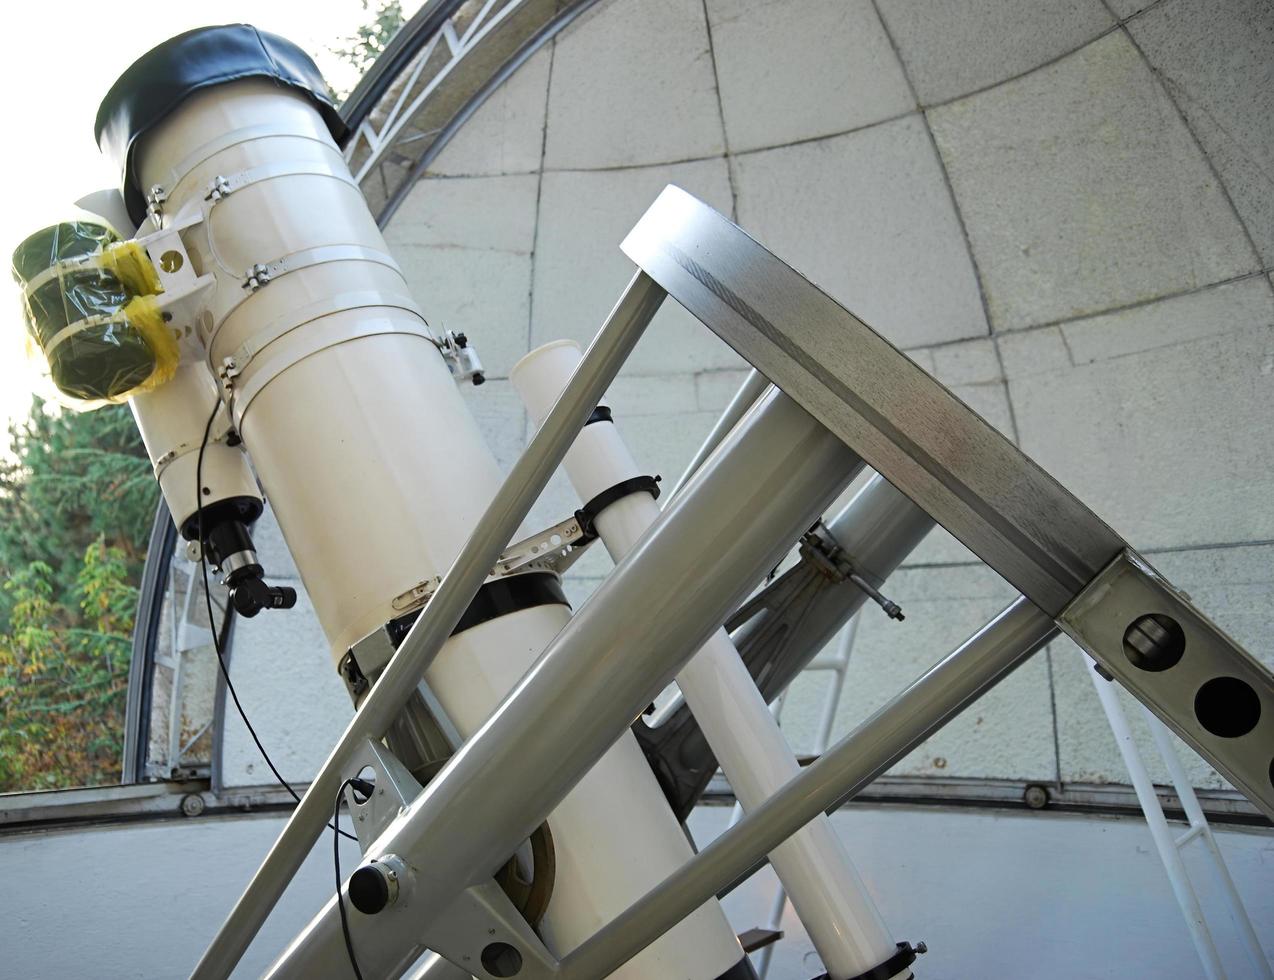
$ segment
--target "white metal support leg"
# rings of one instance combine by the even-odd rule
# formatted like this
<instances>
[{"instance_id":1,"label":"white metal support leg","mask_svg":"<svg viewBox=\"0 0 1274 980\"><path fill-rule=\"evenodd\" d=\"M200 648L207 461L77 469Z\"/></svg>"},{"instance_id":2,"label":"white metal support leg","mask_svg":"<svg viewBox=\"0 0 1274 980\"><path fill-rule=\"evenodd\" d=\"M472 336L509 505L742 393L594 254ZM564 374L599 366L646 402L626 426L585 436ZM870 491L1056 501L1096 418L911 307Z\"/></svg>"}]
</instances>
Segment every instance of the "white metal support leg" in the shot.
<instances>
[{"instance_id":1,"label":"white metal support leg","mask_svg":"<svg viewBox=\"0 0 1274 980\"><path fill-rule=\"evenodd\" d=\"M1211 980L1225 980L1226 974L1208 923L1181 854L1183 848L1197 837L1205 842L1211 866L1227 902L1229 913L1258 976L1269 979L1274 976L1188 777L1165 725L1149 710L1141 708L1151 734L1168 770L1190 827L1177 836L1166 819L1153 784L1132 735L1127 718L1113 684L1098 673L1094 661L1084 654L1090 674L1138 798L1153 839L1207 977Z\"/></svg>"},{"instance_id":2,"label":"white metal support leg","mask_svg":"<svg viewBox=\"0 0 1274 980\"><path fill-rule=\"evenodd\" d=\"M854 615L844 627L838 639L836 653L830 657L818 657L806 667L806 671L828 671L834 675L827 689L813 746L813 755L818 756L824 753L828 747L836 713L843 689L846 671L856 636L858 616ZM772 930L780 929L787 902L786 890L779 883L765 928ZM766 979L775 944L769 944L757 953L755 963L761 980ZM785 690L774 702L772 709L776 719L780 717L787 694ZM730 825L734 825L745 815L741 805L736 802L731 816Z\"/></svg>"}]
</instances>

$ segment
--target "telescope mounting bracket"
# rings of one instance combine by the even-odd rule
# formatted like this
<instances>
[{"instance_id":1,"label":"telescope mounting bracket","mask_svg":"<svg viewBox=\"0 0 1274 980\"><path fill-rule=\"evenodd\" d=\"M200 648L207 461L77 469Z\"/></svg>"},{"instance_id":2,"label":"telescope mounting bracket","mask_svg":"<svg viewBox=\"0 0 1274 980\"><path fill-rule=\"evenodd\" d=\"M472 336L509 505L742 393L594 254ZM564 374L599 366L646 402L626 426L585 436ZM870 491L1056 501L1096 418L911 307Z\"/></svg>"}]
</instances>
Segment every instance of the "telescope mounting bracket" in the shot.
<instances>
[{"instance_id":1,"label":"telescope mounting bracket","mask_svg":"<svg viewBox=\"0 0 1274 980\"><path fill-rule=\"evenodd\" d=\"M856 571L848 555L832 535L821 519L802 537L799 546L799 554L822 574L834 582L849 581L880 606L891 619L902 621L905 617L899 605L880 593L875 586Z\"/></svg>"}]
</instances>

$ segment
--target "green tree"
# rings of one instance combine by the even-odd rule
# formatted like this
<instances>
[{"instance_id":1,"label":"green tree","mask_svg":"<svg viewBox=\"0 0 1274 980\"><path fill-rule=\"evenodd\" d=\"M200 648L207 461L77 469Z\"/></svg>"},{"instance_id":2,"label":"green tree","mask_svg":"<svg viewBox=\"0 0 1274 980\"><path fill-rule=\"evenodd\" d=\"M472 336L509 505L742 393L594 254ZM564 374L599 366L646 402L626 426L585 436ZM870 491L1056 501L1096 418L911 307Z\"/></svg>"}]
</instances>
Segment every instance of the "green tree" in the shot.
<instances>
[{"instance_id":1,"label":"green tree","mask_svg":"<svg viewBox=\"0 0 1274 980\"><path fill-rule=\"evenodd\" d=\"M331 48L332 53L349 62L361 73L365 73L385 49L389 42L402 26L404 22L401 0L383 0L373 11L368 0L362 0L363 9L372 13L371 20L357 29L355 34L342 39L342 45ZM349 92L338 93L339 98L347 97Z\"/></svg>"},{"instance_id":2,"label":"green tree","mask_svg":"<svg viewBox=\"0 0 1274 980\"><path fill-rule=\"evenodd\" d=\"M119 778L131 634L139 579L158 491L129 410L115 405L90 413L56 412L37 398L26 422L10 427L12 456L0 461L0 652L0 792L110 782Z\"/></svg>"}]
</instances>

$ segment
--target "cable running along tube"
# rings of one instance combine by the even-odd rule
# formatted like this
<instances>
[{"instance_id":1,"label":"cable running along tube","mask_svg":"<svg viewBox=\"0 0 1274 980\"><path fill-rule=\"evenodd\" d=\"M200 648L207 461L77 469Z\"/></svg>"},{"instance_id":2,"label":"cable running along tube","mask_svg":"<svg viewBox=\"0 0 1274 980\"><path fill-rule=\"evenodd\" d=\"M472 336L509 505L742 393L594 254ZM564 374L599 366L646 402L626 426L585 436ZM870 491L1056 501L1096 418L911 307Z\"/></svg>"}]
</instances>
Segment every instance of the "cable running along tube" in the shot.
<instances>
[{"instance_id":1,"label":"cable running along tube","mask_svg":"<svg viewBox=\"0 0 1274 980\"><path fill-rule=\"evenodd\" d=\"M224 652L224 637L219 634L215 624L206 554L204 545L203 488L202 478L204 457L215 418L223 406L219 398L215 403L204 430L196 462L196 517L200 550L200 563L207 613L217 659L227 690L238 713L265 762L280 786L286 790L296 803L300 803L300 796L285 779L273 762L248 718L231 680ZM357 841L356 837L340 829L334 821L331 828L337 833L349 839ZM223 628L229 620L232 611L227 610Z\"/></svg>"}]
</instances>

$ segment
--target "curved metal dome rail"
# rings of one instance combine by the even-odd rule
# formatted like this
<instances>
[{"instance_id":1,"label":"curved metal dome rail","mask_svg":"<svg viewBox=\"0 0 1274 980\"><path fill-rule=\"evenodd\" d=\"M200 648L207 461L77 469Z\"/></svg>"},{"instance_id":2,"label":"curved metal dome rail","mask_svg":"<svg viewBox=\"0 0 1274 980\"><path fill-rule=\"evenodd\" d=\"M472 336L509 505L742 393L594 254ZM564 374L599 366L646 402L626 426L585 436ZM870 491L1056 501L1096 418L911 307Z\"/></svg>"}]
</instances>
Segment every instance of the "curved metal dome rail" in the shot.
<instances>
[{"instance_id":1,"label":"curved metal dome rail","mask_svg":"<svg viewBox=\"0 0 1274 980\"><path fill-rule=\"evenodd\" d=\"M530 56L597 1L593 0L438 0L425 6L401 31L352 94L341 112L352 132L344 148L347 161L382 229L388 222L412 186L465 122Z\"/></svg>"}]
</instances>

